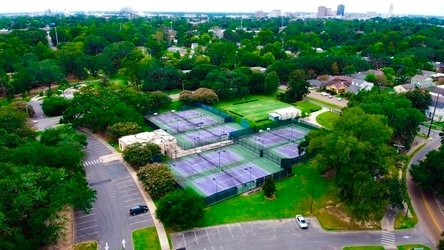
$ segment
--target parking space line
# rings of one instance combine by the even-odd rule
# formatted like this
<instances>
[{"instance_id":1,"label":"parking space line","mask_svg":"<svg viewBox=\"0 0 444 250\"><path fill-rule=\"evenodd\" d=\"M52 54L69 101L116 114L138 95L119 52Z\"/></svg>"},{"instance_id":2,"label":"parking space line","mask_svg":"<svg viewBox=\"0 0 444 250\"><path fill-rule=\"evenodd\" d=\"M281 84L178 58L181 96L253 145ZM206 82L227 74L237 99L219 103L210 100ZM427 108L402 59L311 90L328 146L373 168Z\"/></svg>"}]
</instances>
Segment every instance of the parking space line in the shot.
<instances>
[{"instance_id":1,"label":"parking space line","mask_svg":"<svg viewBox=\"0 0 444 250\"><path fill-rule=\"evenodd\" d=\"M245 235L242 228L242 225L239 223L240 228L243 235L244 238L245 236Z\"/></svg>"},{"instance_id":2,"label":"parking space line","mask_svg":"<svg viewBox=\"0 0 444 250\"><path fill-rule=\"evenodd\" d=\"M135 195L140 195L138 193L134 193L132 194L126 195L119 197L122 198Z\"/></svg>"},{"instance_id":3,"label":"parking space line","mask_svg":"<svg viewBox=\"0 0 444 250\"><path fill-rule=\"evenodd\" d=\"M131 189L123 191L119 191L119 193L129 192L130 191L137 190L137 188L132 188L134 189Z\"/></svg>"},{"instance_id":4,"label":"parking space line","mask_svg":"<svg viewBox=\"0 0 444 250\"><path fill-rule=\"evenodd\" d=\"M77 225L78 225L90 222L95 221L98 219L93 219L88 221L77 223L74 224Z\"/></svg>"},{"instance_id":5,"label":"parking space line","mask_svg":"<svg viewBox=\"0 0 444 250\"><path fill-rule=\"evenodd\" d=\"M184 235L184 233L182 233L184 244L186 249L187 246Z\"/></svg>"},{"instance_id":6,"label":"parking space line","mask_svg":"<svg viewBox=\"0 0 444 250\"><path fill-rule=\"evenodd\" d=\"M221 240L222 240L221 233L220 235L219 227L216 227L219 234Z\"/></svg>"},{"instance_id":7,"label":"parking space line","mask_svg":"<svg viewBox=\"0 0 444 250\"><path fill-rule=\"evenodd\" d=\"M132 223L129 224L132 225L145 222L151 221L151 219L146 219L148 220L139 221Z\"/></svg>"},{"instance_id":8,"label":"parking space line","mask_svg":"<svg viewBox=\"0 0 444 250\"><path fill-rule=\"evenodd\" d=\"M92 213L90 214L85 215L75 218L78 219L90 216L95 215L95 213Z\"/></svg>"},{"instance_id":9,"label":"parking space line","mask_svg":"<svg viewBox=\"0 0 444 250\"><path fill-rule=\"evenodd\" d=\"M207 229L205 229L207 236L209 240L209 242L211 242L210 237L209 237Z\"/></svg>"},{"instance_id":10,"label":"parking space line","mask_svg":"<svg viewBox=\"0 0 444 250\"><path fill-rule=\"evenodd\" d=\"M256 236L256 233L254 231L253 224L251 223L250 222L252 234L254 236Z\"/></svg>"},{"instance_id":11,"label":"parking space line","mask_svg":"<svg viewBox=\"0 0 444 250\"><path fill-rule=\"evenodd\" d=\"M130 179L128 180L127 180L120 182L114 182L115 184L119 184L127 182L131 182L134 180Z\"/></svg>"},{"instance_id":12,"label":"parking space line","mask_svg":"<svg viewBox=\"0 0 444 250\"><path fill-rule=\"evenodd\" d=\"M118 189L123 188L135 185L132 183L131 184L123 186L120 186L116 188Z\"/></svg>"},{"instance_id":13,"label":"parking space line","mask_svg":"<svg viewBox=\"0 0 444 250\"><path fill-rule=\"evenodd\" d=\"M76 231L80 231L92 228L97 227L99 226L97 225L96 225L89 227L80 229L76 229Z\"/></svg>"},{"instance_id":14,"label":"parking space line","mask_svg":"<svg viewBox=\"0 0 444 250\"><path fill-rule=\"evenodd\" d=\"M196 231L194 231L196 242L198 246L199 244L197 237L196 232Z\"/></svg>"},{"instance_id":15,"label":"parking space line","mask_svg":"<svg viewBox=\"0 0 444 250\"><path fill-rule=\"evenodd\" d=\"M130 201L142 199L142 197L137 197L139 198L136 198L128 200L122 201L125 202L129 202Z\"/></svg>"},{"instance_id":16,"label":"parking space line","mask_svg":"<svg viewBox=\"0 0 444 250\"><path fill-rule=\"evenodd\" d=\"M234 238L232 233L231 230L230 225L228 225L229 230L232 238Z\"/></svg>"},{"instance_id":17,"label":"parking space line","mask_svg":"<svg viewBox=\"0 0 444 250\"><path fill-rule=\"evenodd\" d=\"M97 231L93 232L88 234L88 235L97 234L99 232Z\"/></svg>"},{"instance_id":18,"label":"parking space line","mask_svg":"<svg viewBox=\"0 0 444 250\"><path fill-rule=\"evenodd\" d=\"M288 233L290 233L289 229L288 228L286 224L285 227L286 228Z\"/></svg>"}]
</instances>

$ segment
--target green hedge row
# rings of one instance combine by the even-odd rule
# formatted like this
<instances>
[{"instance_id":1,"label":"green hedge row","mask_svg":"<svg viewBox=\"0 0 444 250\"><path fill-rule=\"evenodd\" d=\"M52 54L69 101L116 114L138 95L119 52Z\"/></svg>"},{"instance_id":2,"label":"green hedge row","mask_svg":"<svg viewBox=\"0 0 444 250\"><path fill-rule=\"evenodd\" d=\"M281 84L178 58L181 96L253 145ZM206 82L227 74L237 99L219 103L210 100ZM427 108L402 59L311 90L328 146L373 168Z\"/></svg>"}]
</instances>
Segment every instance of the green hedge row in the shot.
<instances>
[{"instance_id":1,"label":"green hedge row","mask_svg":"<svg viewBox=\"0 0 444 250\"><path fill-rule=\"evenodd\" d=\"M233 111L229 110L229 112L234 114L243 118L244 116L240 114Z\"/></svg>"},{"instance_id":2,"label":"green hedge row","mask_svg":"<svg viewBox=\"0 0 444 250\"><path fill-rule=\"evenodd\" d=\"M250 100L239 102L234 103L231 105L236 105L252 102L259 101L259 99L252 99L254 100Z\"/></svg>"},{"instance_id":3,"label":"green hedge row","mask_svg":"<svg viewBox=\"0 0 444 250\"><path fill-rule=\"evenodd\" d=\"M257 123L271 120L269 118L265 118L265 119L256 120L255 122Z\"/></svg>"}]
</instances>

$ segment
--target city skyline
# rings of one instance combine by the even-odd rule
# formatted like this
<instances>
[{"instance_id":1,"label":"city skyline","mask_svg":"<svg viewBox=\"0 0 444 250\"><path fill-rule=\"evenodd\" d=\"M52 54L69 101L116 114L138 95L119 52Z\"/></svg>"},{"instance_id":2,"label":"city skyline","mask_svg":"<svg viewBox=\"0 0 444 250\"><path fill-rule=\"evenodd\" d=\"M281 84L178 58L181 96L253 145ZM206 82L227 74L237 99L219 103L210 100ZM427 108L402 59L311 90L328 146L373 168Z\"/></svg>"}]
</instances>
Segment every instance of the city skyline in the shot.
<instances>
[{"instance_id":1,"label":"city skyline","mask_svg":"<svg viewBox=\"0 0 444 250\"><path fill-rule=\"evenodd\" d=\"M105 5L101 2L81 0L76 1L44 0L37 1L29 0L16 0L3 3L0 9L0 13L12 13L35 12L43 11L49 9L52 11L59 12L66 10L71 11L119 11L122 6L131 6L134 11L151 12L243 12L253 13L261 10L268 13L274 10L281 10L282 13L287 12L303 12L316 13L319 6L324 6L333 10L337 9L338 5L344 4L346 13L365 13L371 11L383 14L388 14L390 4L393 3L394 8L393 15L405 14L441 16L444 8L444 1L432 0L427 0L420 8L415 4L406 4L400 0L394 1L383 1L379 0L361 2L363 1L342 0L338 1L324 0L315 0L308 3L297 3L281 0L271 1L260 1L244 0L245 1L225 0L222 5L215 1L201 0L196 0L192 2L177 0L170 0L167 5L160 1L152 2L145 2L133 0L127 0L123 1L115 0L108 0Z\"/></svg>"}]
</instances>

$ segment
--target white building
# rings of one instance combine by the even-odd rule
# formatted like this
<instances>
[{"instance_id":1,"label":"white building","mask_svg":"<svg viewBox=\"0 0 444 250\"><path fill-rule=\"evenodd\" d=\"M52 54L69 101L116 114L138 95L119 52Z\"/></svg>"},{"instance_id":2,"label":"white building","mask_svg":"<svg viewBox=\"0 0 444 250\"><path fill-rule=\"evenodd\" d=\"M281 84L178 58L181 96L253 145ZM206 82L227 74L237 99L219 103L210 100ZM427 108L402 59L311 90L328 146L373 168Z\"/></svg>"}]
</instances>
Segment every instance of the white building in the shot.
<instances>
[{"instance_id":1,"label":"white building","mask_svg":"<svg viewBox=\"0 0 444 250\"><path fill-rule=\"evenodd\" d=\"M282 16L281 15L281 10L272 10L269 15L271 18L278 17Z\"/></svg>"},{"instance_id":2,"label":"white building","mask_svg":"<svg viewBox=\"0 0 444 250\"><path fill-rule=\"evenodd\" d=\"M163 154L170 150L177 150L177 143L176 138L161 129L159 129L151 132L144 132L133 135L130 135L119 138L119 149L123 151L126 147L135 143L139 143L143 144L148 143L153 143L159 145Z\"/></svg>"}]
</instances>

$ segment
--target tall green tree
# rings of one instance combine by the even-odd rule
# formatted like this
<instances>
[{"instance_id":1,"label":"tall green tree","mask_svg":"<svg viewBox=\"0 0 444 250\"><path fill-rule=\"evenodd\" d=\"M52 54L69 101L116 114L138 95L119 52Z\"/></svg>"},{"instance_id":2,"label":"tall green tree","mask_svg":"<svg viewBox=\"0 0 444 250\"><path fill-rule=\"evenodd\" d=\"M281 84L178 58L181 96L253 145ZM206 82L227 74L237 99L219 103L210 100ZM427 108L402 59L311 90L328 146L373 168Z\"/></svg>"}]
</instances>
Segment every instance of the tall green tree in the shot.
<instances>
[{"instance_id":1,"label":"tall green tree","mask_svg":"<svg viewBox=\"0 0 444 250\"><path fill-rule=\"evenodd\" d=\"M154 164L149 164L140 168L139 172L137 174L138 178L143 184L145 188L150 194L152 196L158 198L164 197L166 195L170 192L174 191L175 180L173 175L169 169L165 164L157 163L152 163Z\"/></svg>"},{"instance_id":2,"label":"tall green tree","mask_svg":"<svg viewBox=\"0 0 444 250\"><path fill-rule=\"evenodd\" d=\"M308 89L310 85L306 78L306 76L304 70L300 69L296 70L294 70L291 74L288 81L288 86L286 92L278 95L278 99L290 103L300 101L309 93L309 89Z\"/></svg>"},{"instance_id":3,"label":"tall green tree","mask_svg":"<svg viewBox=\"0 0 444 250\"><path fill-rule=\"evenodd\" d=\"M280 84L280 81L278 76L276 72L272 71L272 72L266 74L265 80L264 83L264 93L266 94L270 94L276 92Z\"/></svg>"},{"instance_id":4,"label":"tall green tree","mask_svg":"<svg viewBox=\"0 0 444 250\"><path fill-rule=\"evenodd\" d=\"M420 161L419 165L412 165L410 172L412 176L412 180L420 187L424 190L444 197L444 178L443 174L444 168L444 147L441 146L438 150L434 150L429 152L424 160Z\"/></svg>"},{"instance_id":5,"label":"tall green tree","mask_svg":"<svg viewBox=\"0 0 444 250\"><path fill-rule=\"evenodd\" d=\"M412 103L412 107L413 107L419 110L423 113L427 110L432 100L432 97L430 93L424 90L416 89L403 93Z\"/></svg>"},{"instance_id":6,"label":"tall green tree","mask_svg":"<svg viewBox=\"0 0 444 250\"><path fill-rule=\"evenodd\" d=\"M160 151L161 151L160 147L156 144L150 143L143 144L139 143L135 143L128 146L127 146L123 152L123 159L134 167L139 168L150 163L152 157L157 155L161 153Z\"/></svg>"}]
</instances>

